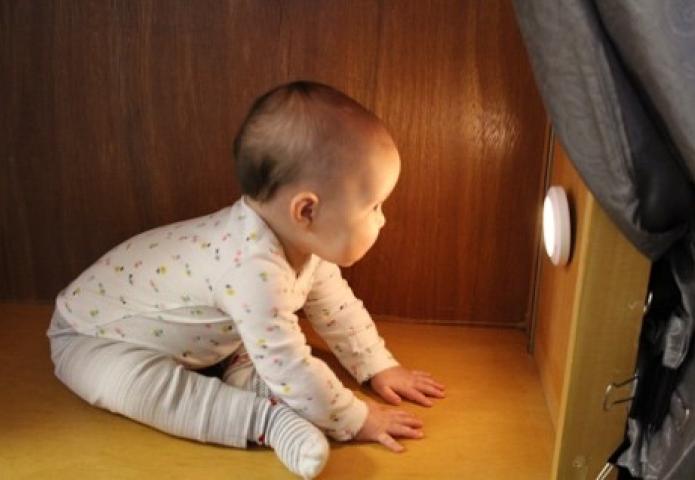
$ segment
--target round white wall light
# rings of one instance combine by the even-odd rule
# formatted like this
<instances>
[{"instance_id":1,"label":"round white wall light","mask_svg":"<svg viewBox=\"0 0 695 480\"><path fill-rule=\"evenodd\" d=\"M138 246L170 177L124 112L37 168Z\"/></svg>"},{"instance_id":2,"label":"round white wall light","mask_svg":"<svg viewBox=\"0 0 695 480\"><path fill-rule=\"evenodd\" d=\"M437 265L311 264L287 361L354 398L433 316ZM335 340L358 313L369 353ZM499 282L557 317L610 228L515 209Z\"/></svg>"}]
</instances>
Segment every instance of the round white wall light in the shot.
<instances>
[{"instance_id":1,"label":"round white wall light","mask_svg":"<svg viewBox=\"0 0 695 480\"><path fill-rule=\"evenodd\" d=\"M543 236L546 252L553 264L558 265L566 265L569 259L571 240L570 215L566 192L561 186L553 186L548 189L545 198L543 208Z\"/></svg>"}]
</instances>

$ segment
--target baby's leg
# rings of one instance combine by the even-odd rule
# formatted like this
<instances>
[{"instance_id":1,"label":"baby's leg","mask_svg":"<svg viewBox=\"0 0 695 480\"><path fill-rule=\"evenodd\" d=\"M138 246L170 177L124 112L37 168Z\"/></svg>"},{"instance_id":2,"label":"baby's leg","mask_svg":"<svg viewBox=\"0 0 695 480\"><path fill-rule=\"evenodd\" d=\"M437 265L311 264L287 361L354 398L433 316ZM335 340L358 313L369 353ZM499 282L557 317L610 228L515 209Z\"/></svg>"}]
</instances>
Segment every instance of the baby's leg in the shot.
<instances>
[{"instance_id":1,"label":"baby's leg","mask_svg":"<svg viewBox=\"0 0 695 480\"><path fill-rule=\"evenodd\" d=\"M321 432L284 405L273 406L267 399L258 398L253 392L244 391L225 384L215 377L206 377L187 369L167 355L146 347L108 339L98 338L71 333L66 329L53 328L53 323L50 331L52 356L56 376L79 396L91 404L112 411L176 436L236 447L246 447L247 439L272 446L284 464L294 472L307 478L315 476L322 468L328 456L328 444Z\"/></svg>"},{"instance_id":2,"label":"baby's leg","mask_svg":"<svg viewBox=\"0 0 695 480\"><path fill-rule=\"evenodd\" d=\"M274 398L270 389L260 377L255 369L251 360L243 345L237 352L226 359L223 366L222 381L229 385L256 393L259 396L265 398Z\"/></svg>"},{"instance_id":3,"label":"baby's leg","mask_svg":"<svg viewBox=\"0 0 695 480\"><path fill-rule=\"evenodd\" d=\"M231 388L216 378L204 376L189 370L165 354L148 348L128 343L79 335L75 335L60 348L53 348L52 356L55 366L55 375L76 394L91 404L128 417L176 436L207 442L242 448L246 447L248 426L253 413L255 397L253 393Z\"/></svg>"}]
</instances>

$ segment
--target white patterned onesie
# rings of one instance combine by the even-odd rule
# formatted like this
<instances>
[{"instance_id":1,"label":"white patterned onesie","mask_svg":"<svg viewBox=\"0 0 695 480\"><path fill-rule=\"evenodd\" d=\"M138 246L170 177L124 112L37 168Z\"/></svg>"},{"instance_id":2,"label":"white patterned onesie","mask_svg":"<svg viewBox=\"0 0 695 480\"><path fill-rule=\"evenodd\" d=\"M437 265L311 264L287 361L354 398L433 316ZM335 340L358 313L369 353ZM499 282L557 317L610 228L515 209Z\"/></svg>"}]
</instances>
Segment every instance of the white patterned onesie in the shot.
<instances>
[{"instance_id":1,"label":"white patterned onesie","mask_svg":"<svg viewBox=\"0 0 695 480\"><path fill-rule=\"evenodd\" d=\"M386 348L362 302L354 296L336 265L312 256L298 276L290 266L274 233L242 198L232 205L212 214L149 230L118 245L85 271L58 295L56 307L68 323L81 334L140 344L168 353L189 368L200 368L212 365L231 355L249 356L258 374L277 397L338 440L350 440L363 424L367 413L366 404L345 388L326 364L313 356L299 327L296 312L302 308L313 327L326 342L344 367L361 383L380 371L398 364Z\"/></svg>"}]
</instances>

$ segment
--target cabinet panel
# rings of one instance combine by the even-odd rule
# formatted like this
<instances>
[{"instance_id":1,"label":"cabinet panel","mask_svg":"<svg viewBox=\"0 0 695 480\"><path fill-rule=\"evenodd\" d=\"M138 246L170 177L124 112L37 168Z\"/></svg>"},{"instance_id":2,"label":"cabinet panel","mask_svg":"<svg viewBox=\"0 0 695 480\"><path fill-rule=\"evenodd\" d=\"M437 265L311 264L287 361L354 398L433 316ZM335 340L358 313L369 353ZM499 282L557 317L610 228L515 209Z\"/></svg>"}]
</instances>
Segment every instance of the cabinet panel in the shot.
<instances>
[{"instance_id":1,"label":"cabinet panel","mask_svg":"<svg viewBox=\"0 0 695 480\"><path fill-rule=\"evenodd\" d=\"M545 262L540 278L541 286L539 297L539 323L546 326L537 330L541 355L536 354L553 416L556 420L556 436L553 466L554 478L565 480L593 479L599 473L607 458L622 440L629 403L621 403L604 410L604 400L607 386L630 378L634 372L645 297L651 263L625 239L583 184L575 182L567 187L575 192L572 198L576 229L575 249L570 265L559 270ZM548 341L551 322L561 325L553 335L563 348L551 350ZM561 163L560 170L567 168L567 158L557 144L555 160ZM630 385L616 391L610 400L630 396ZM562 186L563 175L554 176Z\"/></svg>"},{"instance_id":2,"label":"cabinet panel","mask_svg":"<svg viewBox=\"0 0 695 480\"><path fill-rule=\"evenodd\" d=\"M552 151L549 180L549 185L560 185L566 190L571 214L571 228L573 240L568 264L563 267L554 267L543 251L540 260L540 268L537 311L534 332L534 356L538 365L552 421L557 426L559 408L567 359L567 350L572 316L569 307L574 301L580 262L578 258L577 246L583 242L586 232L585 228L588 210L589 193L585 185L559 142L553 141L550 147Z\"/></svg>"}]
</instances>

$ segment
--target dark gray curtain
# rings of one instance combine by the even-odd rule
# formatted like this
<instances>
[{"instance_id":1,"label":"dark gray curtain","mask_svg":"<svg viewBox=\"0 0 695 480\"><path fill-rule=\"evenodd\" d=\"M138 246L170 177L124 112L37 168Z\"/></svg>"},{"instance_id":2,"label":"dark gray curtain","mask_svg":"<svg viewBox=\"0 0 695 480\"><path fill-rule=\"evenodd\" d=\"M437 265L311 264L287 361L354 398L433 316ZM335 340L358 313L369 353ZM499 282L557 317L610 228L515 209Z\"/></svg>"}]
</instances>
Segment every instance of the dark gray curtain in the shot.
<instances>
[{"instance_id":1,"label":"dark gray curtain","mask_svg":"<svg viewBox=\"0 0 695 480\"><path fill-rule=\"evenodd\" d=\"M695 167L695 0L514 0L516 12L540 91L557 135L586 184L613 221L629 240L652 261L666 264L681 296L680 300L664 321L664 331L659 340L661 367L677 372L677 382L667 414L656 432L645 430L638 420L631 418L628 423L629 447L617 461L637 477L651 479L695 479L695 410L695 363L690 352L695 306L695 279L693 264L695 256L695 197L694 193Z\"/></svg>"}]
</instances>

